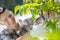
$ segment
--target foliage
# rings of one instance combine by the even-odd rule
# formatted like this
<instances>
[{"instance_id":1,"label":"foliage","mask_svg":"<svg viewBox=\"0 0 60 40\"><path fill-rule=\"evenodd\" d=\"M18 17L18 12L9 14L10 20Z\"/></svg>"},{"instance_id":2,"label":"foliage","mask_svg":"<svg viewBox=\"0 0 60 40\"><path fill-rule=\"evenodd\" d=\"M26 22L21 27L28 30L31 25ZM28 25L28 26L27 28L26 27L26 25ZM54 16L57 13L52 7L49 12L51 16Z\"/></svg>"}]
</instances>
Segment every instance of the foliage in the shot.
<instances>
[{"instance_id":1,"label":"foliage","mask_svg":"<svg viewBox=\"0 0 60 40\"><path fill-rule=\"evenodd\" d=\"M38 40L38 38L30 36L29 39L30 40Z\"/></svg>"},{"instance_id":2,"label":"foliage","mask_svg":"<svg viewBox=\"0 0 60 40\"><path fill-rule=\"evenodd\" d=\"M58 14L60 14L60 3L53 2L55 1L53 0L47 0L49 1L45 0L44 1L42 0L33 0L33 2L31 3L24 4L19 7L18 8L18 4L14 9L14 13L16 14L18 10L21 16L24 14L26 14L30 11L32 15L32 19L34 20L36 15L38 15L40 13L38 12L42 10L46 12L49 10L51 10L57 13ZM31 2L31 1L30 0L30 2ZM17 10L17 11L16 12L16 10Z\"/></svg>"},{"instance_id":3,"label":"foliage","mask_svg":"<svg viewBox=\"0 0 60 40\"><path fill-rule=\"evenodd\" d=\"M34 21L36 16L40 14L41 10L44 12L53 11L57 14L59 15L60 13L60 3L54 2L54 0L31 0L31 1L25 4L24 2L24 4L19 6L17 5L14 9L14 13L16 14L18 10L20 15L21 16L27 14L29 13L27 12L31 12L32 16L32 20ZM46 21L46 26L47 30L49 28L53 29L52 30L51 34L50 32L46 34L49 39L49 40L60 40L59 37L60 33L59 35L60 31L60 30L57 30L56 26L57 28L57 22L60 22L55 19L50 20L52 19L50 19L47 23ZM50 39L50 38L51 38L52 39ZM55 39L55 38L56 38L57 39ZM32 40L32 39L31 38L31 40Z\"/></svg>"},{"instance_id":4,"label":"foliage","mask_svg":"<svg viewBox=\"0 0 60 40\"><path fill-rule=\"evenodd\" d=\"M49 20L46 25L46 28L51 28L53 32L55 29L56 31L57 24L57 20L55 19L51 19L53 20Z\"/></svg>"},{"instance_id":5,"label":"foliage","mask_svg":"<svg viewBox=\"0 0 60 40\"><path fill-rule=\"evenodd\" d=\"M15 15L18 10L20 14L21 17L23 15L24 13L24 15L28 13L30 11L32 15L32 20L34 20L36 15L38 15L39 11L39 9L38 9L40 6L40 4L33 3L31 4L25 4L19 7L19 5L16 6L14 10Z\"/></svg>"},{"instance_id":6,"label":"foliage","mask_svg":"<svg viewBox=\"0 0 60 40\"><path fill-rule=\"evenodd\" d=\"M14 10L15 15L19 9L20 11L20 5L17 5Z\"/></svg>"},{"instance_id":7,"label":"foliage","mask_svg":"<svg viewBox=\"0 0 60 40\"><path fill-rule=\"evenodd\" d=\"M59 29L55 30L56 31L46 33L45 39L46 37L47 39L45 40L60 40L60 29Z\"/></svg>"}]
</instances>

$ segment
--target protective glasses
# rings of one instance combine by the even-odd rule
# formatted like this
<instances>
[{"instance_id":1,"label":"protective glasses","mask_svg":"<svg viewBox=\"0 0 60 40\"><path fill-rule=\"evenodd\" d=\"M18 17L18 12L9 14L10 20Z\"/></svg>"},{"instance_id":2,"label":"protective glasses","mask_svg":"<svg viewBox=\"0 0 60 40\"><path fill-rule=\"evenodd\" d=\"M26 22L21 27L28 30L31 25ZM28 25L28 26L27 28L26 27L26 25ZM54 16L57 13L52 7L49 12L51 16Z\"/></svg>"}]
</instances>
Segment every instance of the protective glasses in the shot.
<instances>
[{"instance_id":1,"label":"protective glasses","mask_svg":"<svg viewBox=\"0 0 60 40\"><path fill-rule=\"evenodd\" d=\"M5 10L5 8L4 7L0 7L0 14L2 14Z\"/></svg>"}]
</instances>

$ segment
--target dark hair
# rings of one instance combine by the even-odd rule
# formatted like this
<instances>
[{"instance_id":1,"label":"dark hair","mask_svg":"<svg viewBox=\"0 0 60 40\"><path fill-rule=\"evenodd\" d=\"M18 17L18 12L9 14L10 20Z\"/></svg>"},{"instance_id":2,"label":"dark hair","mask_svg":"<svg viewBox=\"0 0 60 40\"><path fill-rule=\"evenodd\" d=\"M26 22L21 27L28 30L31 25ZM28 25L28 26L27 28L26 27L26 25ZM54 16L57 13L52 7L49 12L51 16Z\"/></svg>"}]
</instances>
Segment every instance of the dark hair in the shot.
<instances>
[{"instance_id":1,"label":"dark hair","mask_svg":"<svg viewBox=\"0 0 60 40\"><path fill-rule=\"evenodd\" d=\"M3 9L0 13L1 14L5 11L5 7L2 7Z\"/></svg>"}]
</instances>

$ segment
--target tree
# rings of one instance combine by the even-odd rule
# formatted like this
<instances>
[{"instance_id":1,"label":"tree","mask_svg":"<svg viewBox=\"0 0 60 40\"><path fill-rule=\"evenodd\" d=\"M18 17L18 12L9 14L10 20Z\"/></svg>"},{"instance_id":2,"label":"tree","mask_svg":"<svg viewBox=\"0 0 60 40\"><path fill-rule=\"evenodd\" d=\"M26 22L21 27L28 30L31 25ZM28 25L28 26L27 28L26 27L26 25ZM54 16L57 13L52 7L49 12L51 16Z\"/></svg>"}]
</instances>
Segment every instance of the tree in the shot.
<instances>
[{"instance_id":1,"label":"tree","mask_svg":"<svg viewBox=\"0 0 60 40\"><path fill-rule=\"evenodd\" d=\"M59 31L60 28L57 28L58 27L58 23L60 25L59 23L60 23L59 20L57 19L60 14L60 3L58 3L53 0L33 0L25 4L25 3L23 5L20 6L20 5L18 5L15 7L14 12L16 15L17 11L19 11L19 13L22 16L24 14L24 15L27 14L30 11L32 15L32 19L34 22L36 16L40 14L44 20L46 20L46 18L44 17L44 12L46 12L48 16L47 16L48 18L44 26L46 25L46 28L49 30L49 33L48 34L50 34L51 33L52 35L51 36L52 36L51 40L53 39L56 40L53 38L55 36L56 39L56 36L57 36L58 39L57 40L59 40L59 34L60 32ZM54 36L52 36L53 34L56 34ZM52 30L52 32L49 30L50 29ZM48 36L50 38L50 35ZM58 33L58 35L56 35ZM50 39L47 39L50 40ZM56 15L58 15L56 16ZM51 16L53 16L51 17ZM57 17L57 18L56 17Z\"/></svg>"}]
</instances>

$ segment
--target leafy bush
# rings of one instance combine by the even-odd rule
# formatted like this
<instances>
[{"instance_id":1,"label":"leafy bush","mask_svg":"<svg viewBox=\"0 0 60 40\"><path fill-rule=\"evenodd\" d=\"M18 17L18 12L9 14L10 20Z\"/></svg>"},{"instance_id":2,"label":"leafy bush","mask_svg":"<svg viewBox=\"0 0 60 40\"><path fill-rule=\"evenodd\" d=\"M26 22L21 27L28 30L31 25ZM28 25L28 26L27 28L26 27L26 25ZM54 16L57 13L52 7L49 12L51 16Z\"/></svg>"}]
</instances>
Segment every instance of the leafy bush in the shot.
<instances>
[{"instance_id":1,"label":"leafy bush","mask_svg":"<svg viewBox=\"0 0 60 40\"><path fill-rule=\"evenodd\" d=\"M17 11L18 11L21 17L24 13L24 15L27 14L29 13L27 12L31 12L32 16L32 20L34 21L36 16L40 14L41 14L44 19L43 13L44 14L43 12L49 12L47 13L49 16L50 12L48 11L53 11L55 15L55 13L58 15L60 15L60 3L54 2L54 0L34 0L36 1L32 0L29 2L29 3L21 5L17 5L14 9L14 12L16 15ZM51 20L48 19L45 25L46 25L46 29L48 29L48 31L51 27L52 32L50 31L47 33L45 37L47 37L48 40L60 40L60 37L59 39L60 35L60 30L56 30L60 28L56 28L58 27L57 23L60 21L57 19L49 19ZM46 20L45 18L44 20ZM35 40L34 38L33 40ZM60 24L59 23L59 25L60 25ZM32 40L32 39L31 38L31 40Z\"/></svg>"}]
</instances>

